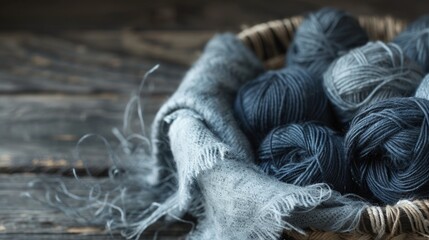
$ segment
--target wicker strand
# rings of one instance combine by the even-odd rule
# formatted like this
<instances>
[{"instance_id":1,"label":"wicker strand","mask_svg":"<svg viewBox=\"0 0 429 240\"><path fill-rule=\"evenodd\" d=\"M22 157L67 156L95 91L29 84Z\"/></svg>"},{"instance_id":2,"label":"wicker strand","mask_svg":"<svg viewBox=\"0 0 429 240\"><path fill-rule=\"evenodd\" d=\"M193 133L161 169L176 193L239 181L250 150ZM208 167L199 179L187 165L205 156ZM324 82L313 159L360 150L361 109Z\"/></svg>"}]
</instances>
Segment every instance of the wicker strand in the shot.
<instances>
[{"instance_id":1,"label":"wicker strand","mask_svg":"<svg viewBox=\"0 0 429 240\"><path fill-rule=\"evenodd\" d=\"M389 227L388 231L390 232L390 236L394 236L401 232L401 226L399 218L400 216L400 210L391 206L387 205L389 206L386 206L386 214L387 222L393 223L387 227Z\"/></svg>"},{"instance_id":2,"label":"wicker strand","mask_svg":"<svg viewBox=\"0 0 429 240\"><path fill-rule=\"evenodd\" d=\"M390 16L381 17L371 16L360 16L358 19L361 26L367 31L368 35L371 40L375 40L390 41L399 33L404 29L406 25L406 21L402 20L396 19Z\"/></svg>"},{"instance_id":3,"label":"wicker strand","mask_svg":"<svg viewBox=\"0 0 429 240\"><path fill-rule=\"evenodd\" d=\"M299 16L294 17L281 20L277 20L266 23L259 24L247 29L244 29L238 36L256 55L259 58L265 62L267 68L277 68L281 66L284 60L284 56L290 43L294 36L295 31L302 21L303 17Z\"/></svg>"},{"instance_id":4,"label":"wicker strand","mask_svg":"<svg viewBox=\"0 0 429 240\"><path fill-rule=\"evenodd\" d=\"M406 200L398 202L395 206L378 207L374 206L367 207L366 211L361 221L359 232L364 233L370 233L382 238L379 236L386 236L393 237L402 233L408 233L429 234L429 215L428 200L418 201L404 201Z\"/></svg>"},{"instance_id":5,"label":"wicker strand","mask_svg":"<svg viewBox=\"0 0 429 240\"><path fill-rule=\"evenodd\" d=\"M374 235L359 233L336 233L330 232L311 231L307 235L303 235L299 233L295 232L289 232L285 233L289 237L285 239L308 240L327 240L325 239L334 240L371 240L376 239ZM384 240L428 240L429 235L413 233L401 233L394 236L386 235L380 238Z\"/></svg>"}]
</instances>

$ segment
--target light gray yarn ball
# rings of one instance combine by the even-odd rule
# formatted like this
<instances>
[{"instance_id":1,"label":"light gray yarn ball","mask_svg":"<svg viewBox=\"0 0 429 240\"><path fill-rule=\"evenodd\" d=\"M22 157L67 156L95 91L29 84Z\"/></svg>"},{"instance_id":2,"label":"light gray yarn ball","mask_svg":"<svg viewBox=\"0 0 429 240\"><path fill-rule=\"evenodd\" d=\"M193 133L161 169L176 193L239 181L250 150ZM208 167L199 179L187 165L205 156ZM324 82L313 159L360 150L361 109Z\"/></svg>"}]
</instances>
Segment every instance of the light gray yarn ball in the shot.
<instances>
[{"instance_id":1,"label":"light gray yarn ball","mask_svg":"<svg viewBox=\"0 0 429 240\"><path fill-rule=\"evenodd\" d=\"M393 43L385 43L378 41L376 42L370 42L363 46L352 50L347 54L337 59L328 69L324 75L324 88L341 122L348 123L355 115L359 109L372 103L386 98L412 96L423 78L423 72L420 66L405 55L399 46Z\"/></svg>"}]
</instances>

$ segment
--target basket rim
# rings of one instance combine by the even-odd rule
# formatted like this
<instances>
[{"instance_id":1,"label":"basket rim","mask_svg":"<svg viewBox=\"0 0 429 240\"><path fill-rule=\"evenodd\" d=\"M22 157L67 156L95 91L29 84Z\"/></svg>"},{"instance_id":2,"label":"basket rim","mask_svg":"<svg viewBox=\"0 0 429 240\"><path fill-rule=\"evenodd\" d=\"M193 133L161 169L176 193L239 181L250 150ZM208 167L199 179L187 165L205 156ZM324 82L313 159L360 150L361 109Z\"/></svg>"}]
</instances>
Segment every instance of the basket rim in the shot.
<instances>
[{"instance_id":1,"label":"basket rim","mask_svg":"<svg viewBox=\"0 0 429 240\"><path fill-rule=\"evenodd\" d=\"M323 232L318 230L310 229L307 236L286 232L287 235L292 235L297 239L329 239L336 235L342 237L349 239L357 239L366 236L374 237L375 234L378 238L387 237L392 237L404 234L429 234L429 225L426 223L429 219L429 199L411 201L405 200L400 201L394 205L377 206L373 205L367 205L364 210L360 219L358 229L352 233L345 233ZM298 15L279 20L274 20L259 24L244 29L236 35L244 44L254 52L259 59L263 61L268 69L275 69L283 66L284 59L287 49L293 38L296 30L304 19L303 15ZM370 40L390 41L407 26L407 21L387 15L383 16L371 15L362 15L357 17L360 24L368 33ZM312 234L318 236L312 238Z\"/></svg>"},{"instance_id":2,"label":"basket rim","mask_svg":"<svg viewBox=\"0 0 429 240\"><path fill-rule=\"evenodd\" d=\"M301 15L297 15L278 20L273 20L255 25L244 29L237 34L237 36L247 47L251 49L260 60L263 61L268 69L279 68L283 65L284 57L297 29L305 17ZM380 16L376 15L359 15L357 18L361 26L366 30L371 41L376 40L389 41L404 29L407 24L407 21L403 19L393 17L389 15Z\"/></svg>"}]
</instances>

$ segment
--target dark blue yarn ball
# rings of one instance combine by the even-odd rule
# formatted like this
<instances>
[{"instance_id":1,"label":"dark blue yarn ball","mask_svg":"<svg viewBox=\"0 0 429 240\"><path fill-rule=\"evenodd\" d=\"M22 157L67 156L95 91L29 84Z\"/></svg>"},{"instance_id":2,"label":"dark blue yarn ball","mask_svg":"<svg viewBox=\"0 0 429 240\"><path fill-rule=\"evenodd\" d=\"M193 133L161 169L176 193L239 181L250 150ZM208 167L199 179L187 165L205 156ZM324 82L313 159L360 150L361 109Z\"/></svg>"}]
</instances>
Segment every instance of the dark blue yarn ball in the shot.
<instances>
[{"instance_id":1,"label":"dark blue yarn ball","mask_svg":"<svg viewBox=\"0 0 429 240\"><path fill-rule=\"evenodd\" d=\"M425 72L425 73L429 73L429 15L425 15L408 25L409 26L392 41L397 44L402 48L405 54L420 65Z\"/></svg>"},{"instance_id":2,"label":"dark blue yarn ball","mask_svg":"<svg viewBox=\"0 0 429 240\"><path fill-rule=\"evenodd\" d=\"M356 19L348 13L343 11L330 8L322 8L321 10L309 14L298 28L294 39L288 49L286 64L289 66L296 65L304 67L317 76L322 75L333 61L342 54L353 48L364 45L369 40L367 34Z\"/></svg>"},{"instance_id":3,"label":"dark blue yarn ball","mask_svg":"<svg viewBox=\"0 0 429 240\"><path fill-rule=\"evenodd\" d=\"M267 173L287 183L303 186L318 183L327 183L336 190L341 192L345 192L349 189L350 179L350 172L348 162L345 157L342 137L327 127L322 126L311 123L305 123L303 124L292 124L279 127L274 129L264 140L259 148L258 155L261 168Z\"/></svg>"},{"instance_id":4,"label":"dark blue yarn ball","mask_svg":"<svg viewBox=\"0 0 429 240\"><path fill-rule=\"evenodd\" d=\"M283 124L302 122L314 120L324 122L328 124L331 122L331 109L326 96L323 90L321 81L310 74L302 68L295 67L291 67L276 71L269 71L257 78L249 82L241 87L236 98L234 109L238 120L242 129L248 137L253 146L257 147L264 137L274 128Z\"/></svg>"},{"instance_id":5,"label":"dark blue yarn ball","mask_svg":"<svg viewBox=\"0 0 429 240\"><path fill-rule=\"evenodd\" d=\"M371 193L374 197L387 204L393 204L402 199L416 199L429 197L429 100L413 97L409 98L394 98L377 102L361 110L352 121L350 128L345 138L346 155L351 162L353 179L361 188L363 193Z\"/></svg>"}]
</instances>

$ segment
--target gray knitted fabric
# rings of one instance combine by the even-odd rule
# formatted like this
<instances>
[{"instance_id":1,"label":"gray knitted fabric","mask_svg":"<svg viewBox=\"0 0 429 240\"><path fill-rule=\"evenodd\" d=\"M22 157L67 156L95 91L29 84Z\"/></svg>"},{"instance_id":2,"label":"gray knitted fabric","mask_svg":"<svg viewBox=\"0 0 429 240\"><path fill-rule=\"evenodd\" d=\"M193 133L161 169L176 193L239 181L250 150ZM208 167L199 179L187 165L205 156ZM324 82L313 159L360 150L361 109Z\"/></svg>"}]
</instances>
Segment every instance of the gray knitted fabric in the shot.
<instances>
[{"instance_id":1,"label":"gray knitted fabric","mask_svg":"<svg viewBox=\"0 0 429 240\"><path fill-rule=\"evenodd\" d=\"M301 232L308 227L329 231L349 231L356 228L364 203L341 196L324 184L301 187L283 183L263 173L253 164L254 157L248 141L241 131L233 115L232 105L237 91L242 84L253 79L263 72L263 65L232 33L215 36L208 44L201 57L188 72L179 88L160 110L155 119L152 132L153 156L157 161L155 172L159 180L159 184L172 184L177 188L151 215L139 224L138 229L142 230L162 217L170 215L179 216L187 211L199 218L196 229L188 235L192 239L278 239L284 229L293 229Z\"/></svg>"}]
</instances>

